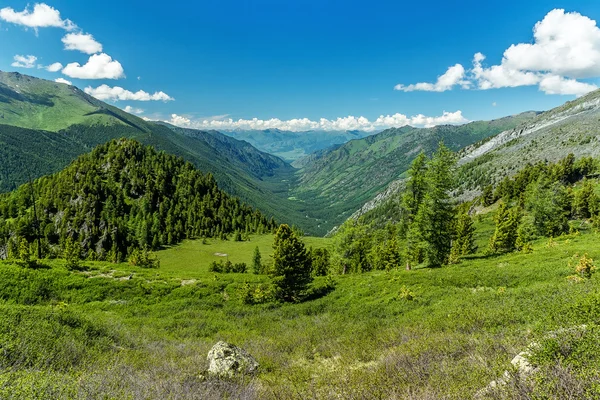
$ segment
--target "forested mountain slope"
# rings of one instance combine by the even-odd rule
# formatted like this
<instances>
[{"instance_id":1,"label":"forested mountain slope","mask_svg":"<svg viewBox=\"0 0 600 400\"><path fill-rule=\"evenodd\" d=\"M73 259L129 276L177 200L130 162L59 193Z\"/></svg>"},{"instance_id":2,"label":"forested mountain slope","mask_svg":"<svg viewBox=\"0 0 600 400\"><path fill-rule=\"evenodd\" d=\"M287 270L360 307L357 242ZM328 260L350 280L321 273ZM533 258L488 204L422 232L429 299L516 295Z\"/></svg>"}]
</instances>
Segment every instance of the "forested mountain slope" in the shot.
<instances>
[{"instance_id":1,"label":"forested mountain slope","mask_svg":"<svg viewBox=\"0 0 600 400\"><path fill-rule=\"evenodd\" d=\"M318 217L327 220L330 227L342 222L365 203L374 197L391 182L401 177L417 154L422 151L431 154L441 140L450 148L455 151L516 126L535 117L535 111L491 121L479 121L460 126L439 126L432 128L420 128L406 127L389 129L378 134L359 140L353 140L335 149L315 154L308 160L303 160L303 167L298 173L300 181L298 187L292 192L301 201L311 201L319 205L314 209L319 211Z\"/></svg>"},{"instance_id":2,"label":"forested mountain slope","mask_svg":"<svg viewBox=\"0 0 600 400\"><path fill-rule=\"evenodd\" d=\"M186 238L207 237L222 237L234 233L268 232L275 227L274 222L237 199L220 190L211 174L203 174L182 159L126 139L118 139L97 147L90 153L80 157L65 169L53 175L40 178L30 185L26 183L14 192L0 196L0 240L14 253L23 240L32 244L37 238L37 218L44 252L60 254L71 240L80 246L82 256L92 259L122 260L135 249L154 248L177 243ZM33 207L34 195L37 209Z\"/></svg>"}]
</instances>

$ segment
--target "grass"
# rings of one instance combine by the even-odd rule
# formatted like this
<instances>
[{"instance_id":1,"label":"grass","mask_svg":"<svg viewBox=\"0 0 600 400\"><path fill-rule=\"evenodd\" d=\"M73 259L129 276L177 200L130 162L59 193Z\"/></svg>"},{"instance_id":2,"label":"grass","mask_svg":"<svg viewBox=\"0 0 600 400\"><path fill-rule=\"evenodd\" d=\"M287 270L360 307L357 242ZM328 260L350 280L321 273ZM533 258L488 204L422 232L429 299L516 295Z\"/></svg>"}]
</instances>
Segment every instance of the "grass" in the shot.
<instances>
[{"instance_id":1,"label":"grass","mask_svg":"<svg viewBox=\"0 0 600 400\"><path fill-rule=\"evenodd\" d=\"M533 254L516 253L497 256L475 255L460 264L439 269L397 270L335 277L337 288L325 297L299 304L243 305L239 298L239 288L245 283L269 282L266 276L250 274L215 274L207 270L216 253L228 253L231 261L249 263L256 245L266 259L272 242L271 236L252 236L248 242L190 241L158 253L162 266L156 271L121 264L87 263L87 271L73 273L64 269L62 260L48 261L50 268L31 270L5 262L0 265L2 323L0 327L0 398L18 398L17 392L28 398L164 398L181 399L204 398L369 398L458 399L469 398L510 368L510 360L532 342L544 337L549 331L585 323L591 326L600 322L600 297L596 294L600 275L577 284L566 279L574 272L568 264L575 254L588 253L591 258L600 260L599 235L588 228L580 234L557 238L550 247L546 238L535 242ZM248 350L262 364L259 376L229 382L202 378L208 350L218 340L230 341ZM563 383L573 379L588 384L588 395L599 381L600 350L584 340L583 345L558 346L586 350L586 362L579 366L570 355L545 347L543 356L548 368L563 367L546 375ZM564 398L551 380L543 381L535 388L547 398ZM331 245L327 239L304 238L308 245L323 247ZM521 386L502 398L514 398L533 389ZM491 225L486 216L478 224L478 231L487 232ZM402 294L412 292L413 301ZM479 242L488 242L482 233Z\"/></svg>"}]
</instances>

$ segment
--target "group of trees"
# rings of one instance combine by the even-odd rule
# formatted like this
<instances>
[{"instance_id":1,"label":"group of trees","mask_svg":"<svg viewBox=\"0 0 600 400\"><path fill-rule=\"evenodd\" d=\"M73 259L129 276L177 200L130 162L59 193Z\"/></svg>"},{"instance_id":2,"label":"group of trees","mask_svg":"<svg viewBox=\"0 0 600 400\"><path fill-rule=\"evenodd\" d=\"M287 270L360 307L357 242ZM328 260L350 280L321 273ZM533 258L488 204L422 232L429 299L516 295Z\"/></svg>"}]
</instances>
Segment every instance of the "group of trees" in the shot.
<instances>
[{"instance_id":1,"label":"group of trees","mask_svg":"<svg viewBox=\"0 0 600 400\"><path fill-rule=\"evenodd\" d=\"M231 234L240 234L270 232L276 228L275 222L219 189L212 175L199 172L190 164L179 158L143 146L136 141L121 139L109 142L96 148L89 154L82 156L61 172L34 181L35 200L34 204L31 185L24 185L12 193L0 196L0 245L6 257L17 258L20 244L24 241L34 247L39 242L45 256L65 256L69 241L76 244L82 258L115 261L121 261L132 255L136 249L157 249L165 245L175 244L186 238L209 237L224 238Z\"/></svg>"},{"instance_id":2,"label":"group of trees","mask_svg":"<svg viewBox=\"0 0 600 400\"><path fill-rule=\"evenodd\" d=\"M413 265L425 262L428 266L439 267L450 262L456 262L463 256L475 252L473 222L467 210L456 205L452 197L452 191L455 186L455 156L442 142L430 159L422 152L414 160L408 172L408 179L399 207L399 222L395 224L389 223L384 227L377 229L360 221L349 220L336 233L333 263L339 273L363 272L375 269L388 270L405 264L408 270Z\"/></svg>"},{"instance_id":3,"label":"group of trees","mask_svg":"<svg viewBox=\"0 0 600 400\"><path fill-rule=\"evenodd\" d=\"M597 224L600 212L600 199L595 192L593 183L585 177L595 174L597 167L593 158L585 157L578 160L571 154L556 163L540 163L527 166L513 177L504 179L494 191L489 187L484 190L481 200L484 205L489 205L500 199L500 204L495 216L495 232L490 240L489 252L501 252L528 249L530 240L537 236L556 237L570 230L569 219L594 219ZM572 185L578 181L582 183L576 188Z\"/></svg>"}]
</instances>

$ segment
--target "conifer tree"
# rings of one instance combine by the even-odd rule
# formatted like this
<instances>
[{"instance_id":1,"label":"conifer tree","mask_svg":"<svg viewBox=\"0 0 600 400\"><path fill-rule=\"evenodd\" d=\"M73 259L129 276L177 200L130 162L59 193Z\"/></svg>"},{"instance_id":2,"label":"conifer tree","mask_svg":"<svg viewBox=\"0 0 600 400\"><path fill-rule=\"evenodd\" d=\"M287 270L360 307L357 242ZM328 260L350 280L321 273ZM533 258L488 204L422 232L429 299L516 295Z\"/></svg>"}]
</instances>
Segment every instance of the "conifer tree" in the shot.
<instances>
[{"instance_id":1,"label":"conifer tree","mask_svg":"<svg viewBox=\"0 0 600 400\"><path fill-rule=\"evenodd\" d=\"M405 251L406 267L409 271L412 263L419 263L423 261L422 240L421 232L415 223L415 219L422 203L427 189L426 175L428 158L422 151L413 161L408 172L409 179L407 184L406 191L402 199L402 207L406 232L406 246Z\"/></svg>"},{"instance_id":2,"label":"conifer tree","mask_svg":"<svg viewBox=\"0 0 600 400\"><path fill-rule=\"evenodd\" d=\"M514 250L516 246L517 232L521 216L520 208L509 208L503 201L499 207L495 216L496 227L493 235L490 239L489 247L489 251L493 253L500 252L509 252Z\"/></svg>"},{"instance_id":3,"label":"conifer tree","mask_svg":"<svg viewBox=\"0 0 600 400\"><path fill-rule=\"evenodd\" d=\"M261 254L258 246L256 246L254 250L254 252L252 262L252 268L254 273L259 275L262 271L262 263Z\"/></svg>"},{"instance_id":4,"label":"conifer tree","mask_svg":"<svg viewBox=\"0 0 600 400\"><path fill-rule=\"evenodd\" d=\"M288 225L284 224L279 227L274 238L273 270L272 281L276 289L276 293L280 300L287 301L299 301L302 294L312 280L311 271L311 262L310 257L304 244L296 235Z\"/></svg>"},{"instance_id":5,"label":"conifer tree","mask_svg":"<svg viewBox=\"0 0 600 400\"><path fill-rule=\"evenodd\" d=\"M427 192L417 214L415 221L425 244L424 249L425 260L430 267L440 267L448 262L448 258L450 254L455 212L449 192L454 186L454 180L455 155L441 142L428 165L426 176Z\"/></svg>"},{"instance_id":6,"label":"conifer tree","mask_svg":"<svg viewBox=\"0 0 600 400\"><path fill-rule=\"evenodd\" d=\"M463 212L458 217L456 227L456 236L452 244L452 248L450 258L451 262L457 262L462 256L475 253L476 249L474 234L475 230L472 218L471 218L467 212Z\"/></svg>"}]
</instances>

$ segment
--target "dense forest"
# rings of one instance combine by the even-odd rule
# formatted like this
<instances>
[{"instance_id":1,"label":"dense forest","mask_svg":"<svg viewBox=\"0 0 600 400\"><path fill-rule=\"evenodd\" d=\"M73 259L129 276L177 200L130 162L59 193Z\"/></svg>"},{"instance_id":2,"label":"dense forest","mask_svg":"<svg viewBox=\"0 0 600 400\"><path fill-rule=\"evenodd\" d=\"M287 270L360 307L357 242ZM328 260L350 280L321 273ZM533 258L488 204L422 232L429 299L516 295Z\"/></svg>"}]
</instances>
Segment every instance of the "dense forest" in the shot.
<instances>
[{"instance_id":1,"label":"dense forest","mask_svg":"<svg viewBox=\"0 0 600 400\"><path fill-rule=\"evenodd\" d=\"M97 147L90 153L82 156L61 172L24 185L14 192L0 196L0 255L5 258L17 258L24 249L39 250L43 257L62 256L75 245L80 256L89 259L121 261L138 249L154 249L177 243L186 238L209 237L226 237L230 234L240 235L273 231L276 222L220 190L211 174L203 174L182 159L144 146L134 140L118 139Z\"/></svg>"}]
</instances>

